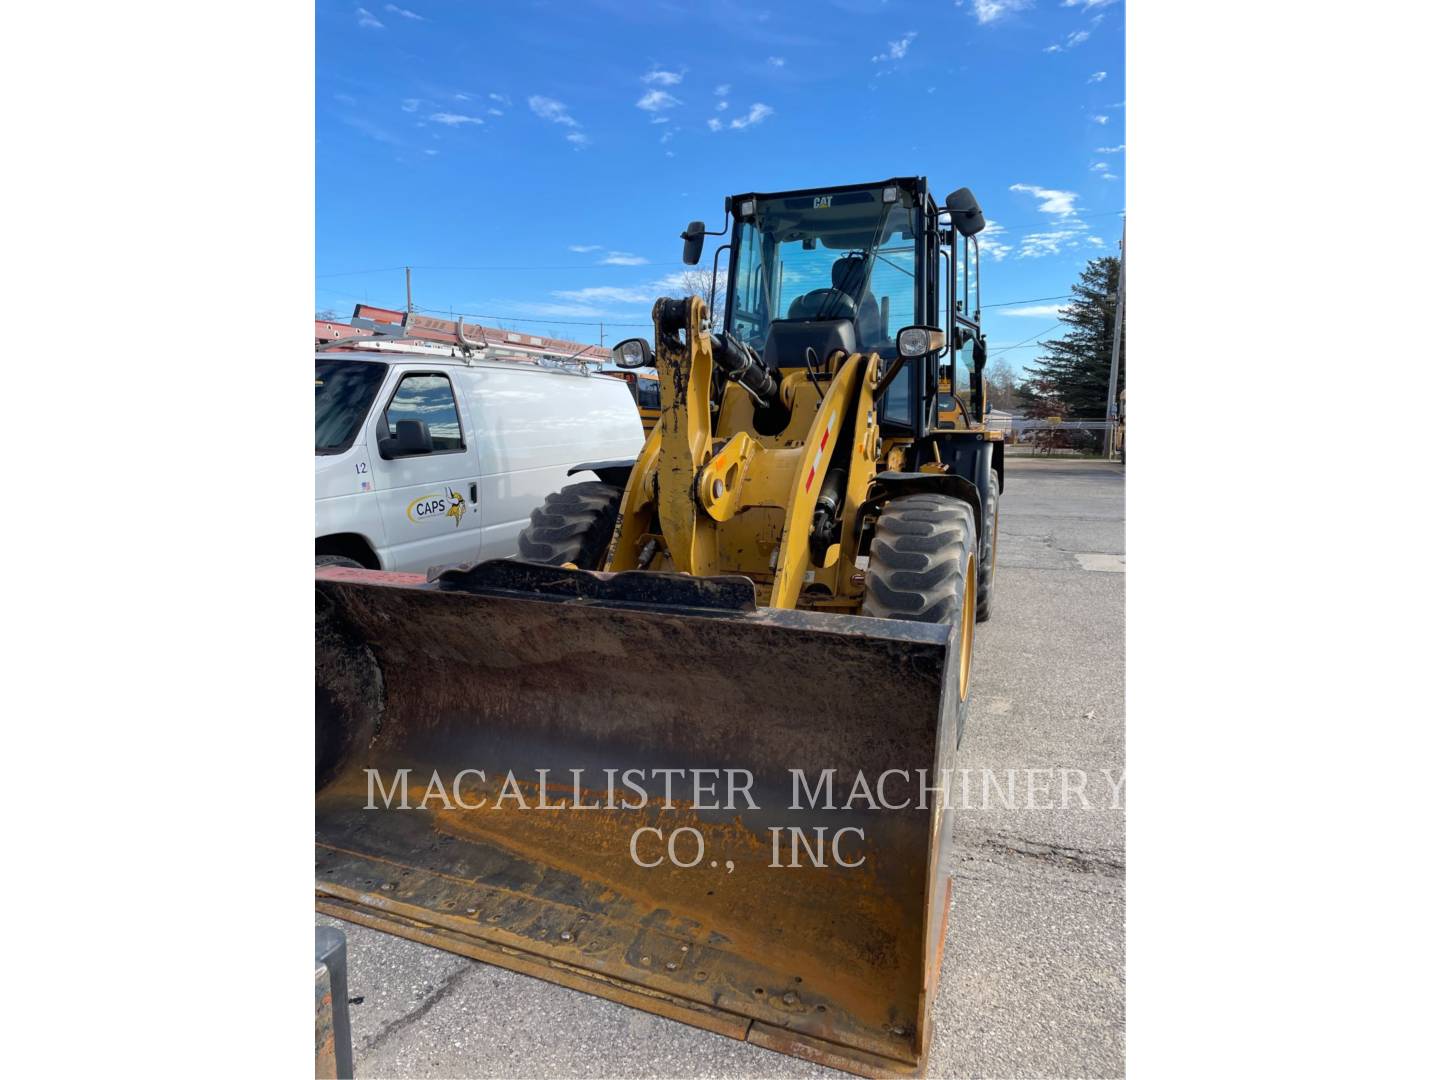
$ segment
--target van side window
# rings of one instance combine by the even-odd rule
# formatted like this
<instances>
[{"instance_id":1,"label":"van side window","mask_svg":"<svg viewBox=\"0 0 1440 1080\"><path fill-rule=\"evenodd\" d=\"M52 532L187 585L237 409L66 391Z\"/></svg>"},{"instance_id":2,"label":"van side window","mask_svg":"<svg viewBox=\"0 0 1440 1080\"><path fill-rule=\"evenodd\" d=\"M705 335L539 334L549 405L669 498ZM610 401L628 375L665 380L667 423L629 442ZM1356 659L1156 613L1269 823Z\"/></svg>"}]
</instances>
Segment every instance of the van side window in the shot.
<instances>
[{"instance_id":1,"label":"van side window","mask_svg":"<svg viewBox=\"0 0 1440 1080\"><path fill-rule=\"evenodd\" d=\"M427 423L435 451L462 450L464 445L457 408L449 381L445 376L436 374L412 374L404 377L395 392L386 411L386 422L392 437L396 432L396 422L402 420L418 420Z\"/></svg>"}]
</instances>

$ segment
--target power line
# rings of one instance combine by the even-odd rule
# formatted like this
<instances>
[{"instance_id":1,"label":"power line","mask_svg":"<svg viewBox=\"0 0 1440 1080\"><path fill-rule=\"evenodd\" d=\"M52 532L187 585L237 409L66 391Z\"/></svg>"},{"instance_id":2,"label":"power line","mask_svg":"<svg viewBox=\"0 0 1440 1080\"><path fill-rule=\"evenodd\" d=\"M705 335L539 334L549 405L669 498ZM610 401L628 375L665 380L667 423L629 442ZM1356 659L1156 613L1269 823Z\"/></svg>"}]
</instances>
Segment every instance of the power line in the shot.
<instances>
[{"instance_id":1,"label":"power line","mask_svg":"<svg viewBox=\"0 0 1440 1080\"><path fill-rule=\"evenodd\" d=\"M546 324L594 326L604 324L615 326L646 327L654 325L650 322L620 322L605 318L582 319L548 318L525 315L505 315L490 313L478 313L456 312L451 309L433 309L417 305L415 310L443 315L459 315L466 319L493 319L498 321L523 322Z\"/></svg>"},{"instance_id":2,"label":"power line","mask_svg":"<svg viewBox=\"0 0 1440 1080\"><path fill-rule=\"evenodd\" d=\"M1068 299L1072 298L1070 294L1064 294L1057 296L1051 296L1026 299L995 303L983 303L982 310L990 308L1012 306L1049 300Z\"/></svg>"},{"instance_id":3,"label":"power line","mask_svg":"<svg viewBox=\"0 0 1440 1080\"><path fill-rule=\"evenodd\" d=\"M379 273L398 271L404 270L405 266L397 266L393 267L388 267L364 270L318 274L314 275L317 279L350 276L360 276Z\"/></svg>"},{"instance_id":4,"label":"power line","mask_svg":"<svg viewBox=\"0 0 1440 1080\"><path fill-rule=\"evenodd\" d=\"M1020 342L1010 345L1002 346L989 351L995 353L1001 352L1020 347L1042 336L1062 327L1064 324L1062 321L1057 323Z\"/></svg>"}]
</instances>

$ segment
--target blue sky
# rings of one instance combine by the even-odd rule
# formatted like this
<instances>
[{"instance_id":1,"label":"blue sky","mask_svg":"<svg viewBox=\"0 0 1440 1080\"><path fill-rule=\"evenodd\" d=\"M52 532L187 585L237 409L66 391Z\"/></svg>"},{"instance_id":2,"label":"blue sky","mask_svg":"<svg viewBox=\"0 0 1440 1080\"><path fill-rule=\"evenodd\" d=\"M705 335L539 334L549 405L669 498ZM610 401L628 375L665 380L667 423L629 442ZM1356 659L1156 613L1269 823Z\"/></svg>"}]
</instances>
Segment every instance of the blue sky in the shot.
<instances>
[{"instance_id":1,"label":"blue sky","mask_svg":"<svg viewBox=\"0 0 1440 1080\"><path fill-rule=\"evenodd\" d=\"M726 194L862 182L898 175L927 175L937 196L962 185L973 188L988 218L982 278L985 304L1035 299L983 313L991 350L1020 368L1036 354L1032 335L1046 336L1063 297L1088 257L1117 251L1125 203L1124 4L1111 0L812 0L808 2L603 0L479 2L321 3L317 11L316 134L316 307L347 315L355 301L404 306L403 264L413 265L416 306L483 317L485 322L594 342L604 321L606 344L643 331L655 296L674 292L683 226L695 217L718 229Z\"/></svg>"}]
</instances>

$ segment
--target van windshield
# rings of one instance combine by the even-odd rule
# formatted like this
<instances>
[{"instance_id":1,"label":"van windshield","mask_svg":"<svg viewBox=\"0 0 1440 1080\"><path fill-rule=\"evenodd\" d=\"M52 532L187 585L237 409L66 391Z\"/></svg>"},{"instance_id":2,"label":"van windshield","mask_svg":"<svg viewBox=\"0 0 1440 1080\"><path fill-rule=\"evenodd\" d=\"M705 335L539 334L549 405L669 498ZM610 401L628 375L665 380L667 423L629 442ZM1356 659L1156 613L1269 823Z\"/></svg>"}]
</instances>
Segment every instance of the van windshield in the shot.
<instances>
[{"instance_id":1,"label":"van windshield","mask_svg":"<svg viewBox=\"0 0 1440 1080\"><path fill-rule=\"evenodd\" d=\"M348 448L354 440L376 394L386 375L387 365L370 361L328 359L316 360L315 383L316 392L315 435L316 454L338 453Z\"/></svg>"}]
</instances>

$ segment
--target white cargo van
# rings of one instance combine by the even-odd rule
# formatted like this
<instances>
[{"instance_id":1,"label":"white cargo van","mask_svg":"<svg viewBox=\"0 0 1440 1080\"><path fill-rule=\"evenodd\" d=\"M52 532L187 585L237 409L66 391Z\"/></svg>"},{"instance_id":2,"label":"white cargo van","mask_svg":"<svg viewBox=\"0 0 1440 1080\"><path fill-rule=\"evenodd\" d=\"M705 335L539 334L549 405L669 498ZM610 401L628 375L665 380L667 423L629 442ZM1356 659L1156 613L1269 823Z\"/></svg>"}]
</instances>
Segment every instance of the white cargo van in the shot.
<instances>
[{"instance_id":1,"label":"white cargo van","mask_svg":"<svg viewBox=\"0 0 1440 1080\"><path fill-rule=\"evenodd\" d=\"M622 479L643 445L642 423L628 389L620 380L590 375L583 369L516 360L475 360L451 349L389 352L321 351L316 353L316 562L422 573L432 567L516 556L518 535L547 494L563 487L576 466L593 465L601 479Z\"/></svg>"}]
</instances>

